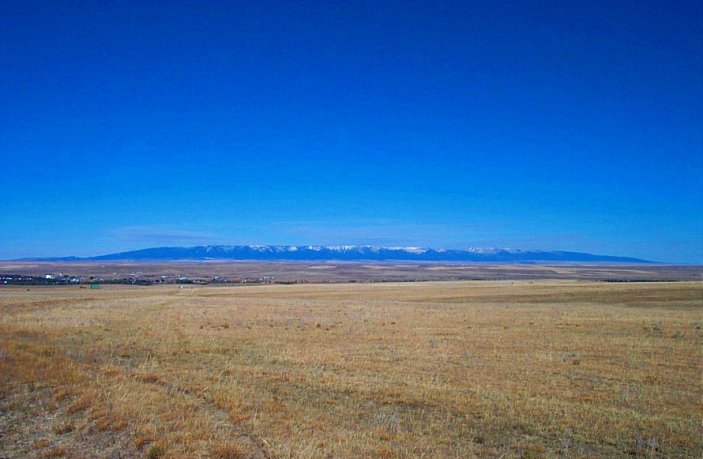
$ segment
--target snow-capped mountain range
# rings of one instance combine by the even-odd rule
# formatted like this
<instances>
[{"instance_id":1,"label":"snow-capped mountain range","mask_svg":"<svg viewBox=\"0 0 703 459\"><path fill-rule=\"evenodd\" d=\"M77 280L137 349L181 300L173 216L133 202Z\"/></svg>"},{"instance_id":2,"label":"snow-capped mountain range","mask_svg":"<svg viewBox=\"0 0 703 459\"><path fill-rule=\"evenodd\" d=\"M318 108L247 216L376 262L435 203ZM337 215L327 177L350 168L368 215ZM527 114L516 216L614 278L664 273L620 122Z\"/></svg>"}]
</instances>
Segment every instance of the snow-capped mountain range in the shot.
<instances>
[{"instance_id":1,"label":"snow-capped mountain range","mask_svg":"<svg viewBox=\"0 0 703 459\"><path fill-rule=\"evenodd\" d=\"M599 255L577 252L553 251L536 251L495 248L435 249L416 247L333 246L244 245L230 246L218 245L190 247L167 247L151 248L84 258L74 257L42 259L48 261L114 261L123 260L146 261L204 260L245 260L268 261L411 261L434 262L483 262L506 263L552 262L637 263L651 263L650 261L628 257Z\"/></svg>"}]
</instances>

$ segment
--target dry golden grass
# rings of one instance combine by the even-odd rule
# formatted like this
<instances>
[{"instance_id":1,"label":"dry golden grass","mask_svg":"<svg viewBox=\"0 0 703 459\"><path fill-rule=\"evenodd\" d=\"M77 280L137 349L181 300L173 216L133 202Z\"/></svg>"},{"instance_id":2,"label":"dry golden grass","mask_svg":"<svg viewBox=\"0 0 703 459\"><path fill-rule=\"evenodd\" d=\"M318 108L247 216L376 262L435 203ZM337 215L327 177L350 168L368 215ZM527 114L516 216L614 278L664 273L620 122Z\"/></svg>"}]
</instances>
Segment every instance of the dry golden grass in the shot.
<instances>
[{"instance_id":1,"label":"dry golden grass","mask_svg":"<svg viewBox=\"0 0 703 459\"><path fill-rule=\"evenodd\" d=\"M119 449L121 457L315 458L332 457L607 457L630 456L699 457L703 455L701 358L703 294L700 283L667 283L511 282L507 281L185 288L172 286L140 288L118 287L90 290L67 287L0 288L0 457L106 457Z\"/></svg>"}]
</instances>

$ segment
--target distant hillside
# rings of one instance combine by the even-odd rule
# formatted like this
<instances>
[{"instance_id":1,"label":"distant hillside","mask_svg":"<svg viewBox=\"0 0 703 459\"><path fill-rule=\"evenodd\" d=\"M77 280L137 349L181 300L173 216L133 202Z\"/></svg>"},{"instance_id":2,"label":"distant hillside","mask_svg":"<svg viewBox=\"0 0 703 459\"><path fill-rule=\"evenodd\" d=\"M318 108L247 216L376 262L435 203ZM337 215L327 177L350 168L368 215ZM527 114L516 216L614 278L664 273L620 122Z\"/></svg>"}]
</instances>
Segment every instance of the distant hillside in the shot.
<instances>
[{"instance_id":1,"label":"distant hillside","mask_svg":"<svg viewBox=\"0 0 703 459\"><path fill-rule=\"evenodd\" d=\"M651 263L650 261L628 257L597 255L587 253L556 251L530 251L514 249L480 248L472 248L464 250L432 249L413 247L334 246L289 246L267 245L259 246L240 245L230 246L161 247L82 258L75 257L45 258L44 261L107 261L130 260L156 261L193 260L245 260L268 261L415 261L442 262L481 262L504 263L558 262Z\"/></svg>"}]
</instances>

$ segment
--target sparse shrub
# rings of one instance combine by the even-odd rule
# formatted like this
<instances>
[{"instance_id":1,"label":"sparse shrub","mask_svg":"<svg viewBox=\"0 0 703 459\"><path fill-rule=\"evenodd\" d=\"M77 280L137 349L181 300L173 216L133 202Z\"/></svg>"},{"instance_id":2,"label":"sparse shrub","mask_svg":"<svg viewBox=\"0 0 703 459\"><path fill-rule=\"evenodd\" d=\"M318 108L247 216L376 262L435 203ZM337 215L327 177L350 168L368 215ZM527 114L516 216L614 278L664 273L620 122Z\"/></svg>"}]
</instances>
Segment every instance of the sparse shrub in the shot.
<instances>
[{"instance_id":1,"label":"sparse shrub","mask_svg":"<svg viewBox=\"0 0 703 459\"><path fill-rule=\"evenodd\" d=\"M154 373L148 372L146 372L139 375L137 378L143 382L152 384L160 382L159 376Z\"/></svg>"},{"instance_id":2,"label":"sparse shrub","mask_svg":"<svg viewBox=\"0 0 703 459\"><path fill-rule=\"evenodd\" d=\"M562 361L566 363L570 363L574 365L578 365L581 363L582 359L581 354L577 352L573 353L567 354L562 354L561 359L562 357Z\"/></svg>"},{"instance_id":3,"label":"sparse shrub","mask_svg":"<svg viewBox=\"0 0 703 459\"><path fill-rule=\"evenodd\" d=\"M48 447L51 443L49 439L43 438L42 439L38 439L34 441L33 446L36 448L43 448Z\"/></svg>"},{"instance_id":4,"label":"sparse shrub","mask_svg":"<svg viewBox=\"0 0 703 459\"><path fill-rule=\"evenodd\" d=\"M105 431L111 429L114 419L112 414L104 412L95 413L96 427L98 431Z\"/></svg>"},{"instance_id":5,"label":"sparse shrub","mask_svg":"<svg viewBox=\"0 0 703 459\"><path fill-rule=\"evenodd\" d=\"M68 406L67 411L70 414L74 414L80 411L87 409L90 405L90 399L87 397L82 397L76 400Z\"/></svg>"},{"instance_id":6,"label":"sparse shrub","mask_svg":"<svg viewBox=\"0 0 703 459\"><path fill-rule=\"evenodd\" d=\"M388 432L395 433L399 431L401 419L400 418L400 414L396 411L382 410L375 414L372 423L384 429Z\"/></svg>"},{"instance_id":7,"label":"sparse shrub","mask_svg":"<svg viewBox=\"0 0 703 459\"><path fill-rule=\"evenodd\" d=\"M392 457L396 455L395 451L389 447L384 445L380 447L377 451L377 457L380 458L388 458Z\"/></svg>"},{"instance_id":8,"label":"sparse shrub","mask_svg":"<svg viewBox=\"0 0 703 459\"><path fill-rule=\"evenodd\" d=\"M546 449L540 445L528 444L522 451L521 457L525 459L531 459L546 458Z\"/></svg>"},{"instance_id":9,"label":"sparse shrub","mask_svg":"<svg viewBox=\"0 0 703 459\"><path fill-rule=\"evenodd\" d=\"M650 334L654 335L658 335L662 333L663 331L662 327L660 323L654 323L649 327L645 325L643 329Z\"/></svg>"},{"instance_id":10,"label":"sparse shrub","mask_svg":"<svg viewBox=\"0 0 703 459\"><path fill-rule=\"evenodd\" d=\"M560 451L563 455L564 454L568 451L572 444L572 439L568 437L566 437L561 439L561 447Z\"/></svg>"},{"instance_id":11,"label":"sparse shrub","mask_svg":"<svg viewBox=\"0 0 703 459\"><path fill-rule=\"evenodd\" d=\"M150 447L146 454L146 458L149 459L156 459L160 458L165 454L165 450L162 446L158 445L155 444Z\"/></svg>"},{"instance_id":12,"label":"sparse shrub","mask_svg":"<svg viewBox=\"0 0 703 459\"><path fill-rule=\"evenodd\" d=\"M39 355L45 357L51 357L54 353L53 349L46 347L42 348L38 351L38 353Z\"/></svg>"},{"instance_id":13,"label":"sparse shrub","mask_svg":"<svg viewBox=\"0 0 703 459\"><path fill-rule=\"evenodd\" d=\"M60 435L71 432L75 429L74 428L73 424L67 422L56 426L53 429L53 433L57 435Z\"/></svg>"},{"instance_id":14,"label":"sparse shrub","mask_svg":"<svg viewBox=\"0 0 703 459\"><path fill-rule=\"evenodd\" d=\"M233 443L227 443L215 446L212 450L212 457L219 459L243 459L247 457L247 454L237 445Z\"/></svg>"},{"instance_id":15,"label":"sparse shrub","mask_svg":"<svg viewBox=\"0 0 703 459\"><path fill-rule=\"evenodd\" d=\"M629 400L629 389L625 387L622 387L620 391L619 398L621 403L627 403Z\"/></svg>"},{"instance_id":16,"label":"sparse shrub","mask_svg":"<svg viewBox=\"0 0 703 459\"><path fill-rule=\"evenodd\" d=\"M71 393L68 389L64 388L60 388L62 389L58 389L54 392L53 401L55 402L59 402L67 398L71 395Z\"/></svg>"},{"instance_id":17,"label":"sparse shrub","mask_svg":"<svg viewBox=\"0 0 703 459\"><path fill-rule=\"evenodd\" d=\"M67 454L65 450L62 448L57 446L50 449L42 454L42 457L47 458L65 457Z\"/></svg>"},{"instance_id":18,"label":"sparse shrub","mask_svg":"<svg viewBox=\"0 0 703 459\"><path fill-rule=\"evenodd\" d=\"M633 453L638 456L647 455L651 457L655 457L660 453L660 449L659 442L654 438L650 438L645 440L640 434L635 441L635 445Z\"/></svg>"},{"instance_id":19,"label":"sparse shrub","mask_svg":"<svg viewBox=\"0 0 703 459\"><path fill-rule=\"evenodd\" d=\"M120 431L123 430L128 427L128 423L125 421L121 419L114 419L110 427L110 429L114 432Z\"/></svg>"},{"instance_id":20,"label":"sparse shrub","mask_svg":"<svg viewBox=\"0 0 703 459\"><path fill-rule=\"evenodd\" d=\"M134 444L137 449L141 449L153 441L154 440L148 437L141 436L137 438L136 437Z\"/></svg>"}]
</instances>

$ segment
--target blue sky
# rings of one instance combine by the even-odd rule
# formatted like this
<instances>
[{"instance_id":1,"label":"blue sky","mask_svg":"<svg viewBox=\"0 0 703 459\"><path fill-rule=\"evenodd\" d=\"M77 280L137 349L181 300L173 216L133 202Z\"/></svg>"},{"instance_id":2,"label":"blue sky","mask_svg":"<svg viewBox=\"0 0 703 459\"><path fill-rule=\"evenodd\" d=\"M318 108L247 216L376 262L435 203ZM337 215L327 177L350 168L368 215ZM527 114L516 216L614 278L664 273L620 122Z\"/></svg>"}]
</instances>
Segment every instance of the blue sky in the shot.
<instances>
[{"instance_id":1,"label":"blue sky","mask_svg":"<svg viewBox=\"0 0 703 459\"><path fill-rule=\"evenodd\" d=\"M703 7L700 2L556 1L541 2L287 1L50 2L2 1L0 10L0 259L30 256L89 255L162 245L233 244L358 244L448 247L490 246L584 251L674 262L703 263Z\"/></svg>"}]
</instances>

